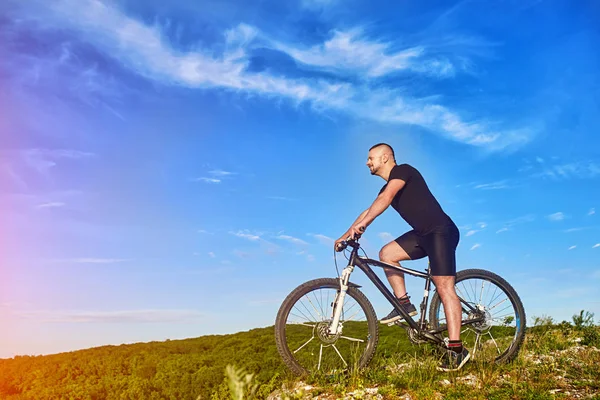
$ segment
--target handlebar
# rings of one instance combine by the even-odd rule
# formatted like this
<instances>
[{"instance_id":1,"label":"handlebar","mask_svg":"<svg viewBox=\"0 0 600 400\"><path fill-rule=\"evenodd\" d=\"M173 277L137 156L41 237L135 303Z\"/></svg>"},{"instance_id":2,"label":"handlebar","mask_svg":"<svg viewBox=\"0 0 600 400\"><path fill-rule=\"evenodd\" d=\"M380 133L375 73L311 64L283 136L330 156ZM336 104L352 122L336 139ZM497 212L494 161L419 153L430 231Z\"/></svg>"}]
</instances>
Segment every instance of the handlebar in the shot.
<instances>
[{"instance_id":1,"label":"handlebar","mask_svg":"<svg viewBox=\"0 0 600 400\"><path fill-rule=\"evenodd\" d=\"M335 250L338 252L345 250L348 246L355 247L359 246L358 241L359 236L354 238L349 236L346 240L337 245ZM365 227L361 226L359 229L363 234L365 231Z\"/></svg>"}]
</instances>

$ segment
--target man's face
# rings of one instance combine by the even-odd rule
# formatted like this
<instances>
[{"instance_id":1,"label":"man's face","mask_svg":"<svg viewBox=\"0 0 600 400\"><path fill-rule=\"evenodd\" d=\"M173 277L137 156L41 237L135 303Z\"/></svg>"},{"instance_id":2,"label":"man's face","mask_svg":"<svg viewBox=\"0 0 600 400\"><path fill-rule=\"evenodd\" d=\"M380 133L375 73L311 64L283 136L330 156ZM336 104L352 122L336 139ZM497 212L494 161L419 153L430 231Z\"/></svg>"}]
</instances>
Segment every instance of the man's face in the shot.
<instances>
[{"instance_id":1,"label":"man's face","mask_svg":"<svg viewBox=\"0 0 600 400\"><path fill-rule=\"evenodd\" d=\"M369 151L367 163L366 164L368 168L369 168L372 175L376 175L378 170L380 169L383 163L382 159L382 155L380 149L376 148Z\"/></svg>"}]
</instances>

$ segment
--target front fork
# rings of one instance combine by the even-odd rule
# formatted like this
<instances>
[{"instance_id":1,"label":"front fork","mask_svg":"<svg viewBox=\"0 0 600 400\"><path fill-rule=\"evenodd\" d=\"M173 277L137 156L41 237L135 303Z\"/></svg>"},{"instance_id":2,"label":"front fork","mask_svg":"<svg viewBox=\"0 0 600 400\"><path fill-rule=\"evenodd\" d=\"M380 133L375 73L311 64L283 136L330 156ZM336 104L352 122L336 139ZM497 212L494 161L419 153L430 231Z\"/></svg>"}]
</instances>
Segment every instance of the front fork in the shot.
<instances>
[{"instance_id":1,"label":"front fork","mask_svg":"<svg viewBox=\"0 0 600 400\"><path fill-rule=\"evenodd\" d=\"M343 270L339 279L340 283L340 289L333 303L333 310L332 321L327 332L331 335L335 335L340 334L343 328L343 324L339 322L343 308L345 298L348 288L348 284L350 276L354 269L354 265L350 264Z\"/></svg>"}]
</instances>

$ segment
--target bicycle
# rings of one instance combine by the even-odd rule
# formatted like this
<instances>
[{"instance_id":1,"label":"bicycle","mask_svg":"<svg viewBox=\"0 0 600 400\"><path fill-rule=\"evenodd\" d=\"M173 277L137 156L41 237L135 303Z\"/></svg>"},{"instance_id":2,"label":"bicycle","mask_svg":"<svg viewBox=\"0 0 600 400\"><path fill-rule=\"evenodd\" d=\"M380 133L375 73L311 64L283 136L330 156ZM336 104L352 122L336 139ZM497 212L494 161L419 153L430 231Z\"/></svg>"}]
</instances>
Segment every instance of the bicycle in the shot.
<instances>
[{"instance_id":1,"label":"bicycle","mask_svg":"<svg viewBox=\"0 0 600 400\"><path fill-rule=\"evenodd\" d=\"M275 336L278 352L289 369L298 375L320 371L326 373L366 367L374 356L379 340L379 322L371 303L365 295L359 290L360 286L351 282L350 277L355 267L360 268L383 295L403 317L403 321L391 323L404 327L412 344L432 343L439 349L446 349L447 343L445 319L442 303L437 291L433 294L429 310L429 321L425 318L432 281L429 264L424 272L371 259L359 256L358 252L361 248L358 239L347 239L340 250L352 248L347 266L337 278L320 278L303 283L292 291L281 304L275 322ZM508 362L515 358L524 340L526 321L525 311L517 293L507 281L495 273L480 269L465 269L457 272L455 285L462 307L461 335L464 345L471 350L472 360L492 361L498 363ZM397 299L373 271L370 266L391 268L425 280L424 296L420 304L420 318L416 321L401 307Z\"/></svg>"}]
</instances>

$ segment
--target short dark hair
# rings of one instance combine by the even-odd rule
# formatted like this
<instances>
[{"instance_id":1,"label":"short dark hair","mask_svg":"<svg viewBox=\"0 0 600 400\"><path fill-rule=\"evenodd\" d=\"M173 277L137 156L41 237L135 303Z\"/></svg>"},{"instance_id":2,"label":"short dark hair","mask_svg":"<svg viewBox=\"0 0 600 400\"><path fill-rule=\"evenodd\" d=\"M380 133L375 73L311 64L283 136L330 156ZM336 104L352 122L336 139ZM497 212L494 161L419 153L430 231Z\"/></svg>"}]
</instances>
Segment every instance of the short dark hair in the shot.
<instances>
[{"instance_id":1,"label":"short dark hair","mask_svg":"<svg viewBox=\"0 0 600 400\"><path fill-rule=\"evenodd\" d=\"M389 148L392 154L392 157L395 162L395 154L393 149L389 144L385 143L380 143L373 145L369 150L369 151L373 149L381 146L385 146Z\"/></svg>"}]
</instances>

